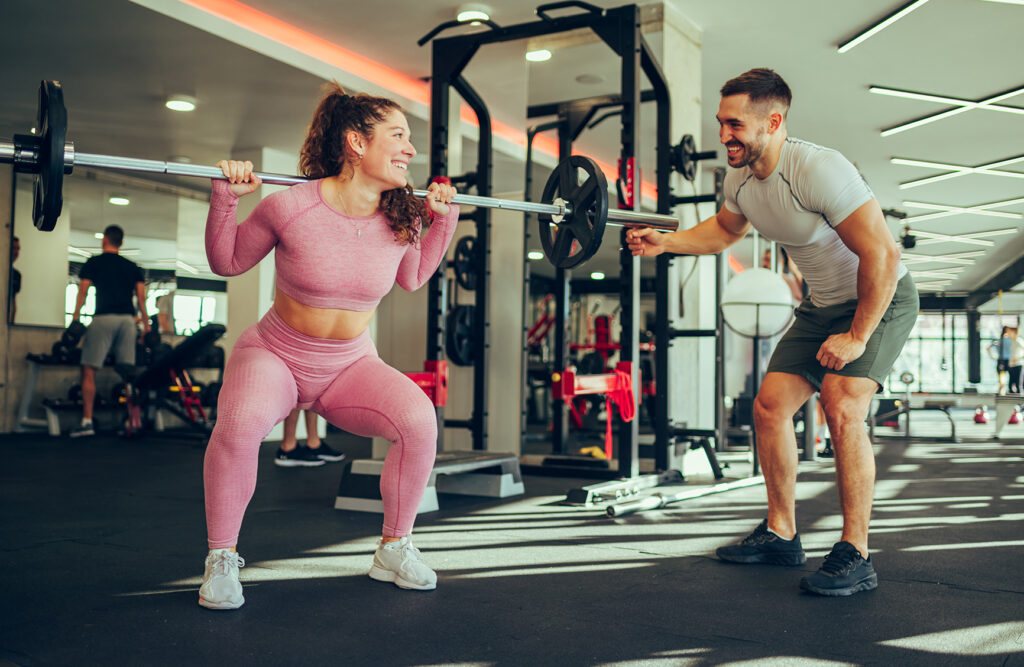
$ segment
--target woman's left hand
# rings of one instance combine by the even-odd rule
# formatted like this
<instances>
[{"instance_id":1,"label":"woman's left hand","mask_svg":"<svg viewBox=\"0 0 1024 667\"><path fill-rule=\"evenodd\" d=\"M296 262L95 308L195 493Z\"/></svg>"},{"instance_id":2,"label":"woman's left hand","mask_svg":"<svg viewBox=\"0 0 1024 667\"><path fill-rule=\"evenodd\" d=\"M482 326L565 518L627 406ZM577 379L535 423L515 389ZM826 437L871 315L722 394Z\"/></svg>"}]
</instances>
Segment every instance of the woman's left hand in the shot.
<instances>
[{"instance_id":1,"label":"woman's left hand","mask_svg":"<svg viewBox=\"0 0 1024 667\"><path fill-rule=\"evenodd\" d=\"M451 185L435 182L429 185L425 199L426 205L429 211L435 215L447 215L450 211L449 205L454 197L457 193L456 188Z\"/></svg>"}]
</instances>

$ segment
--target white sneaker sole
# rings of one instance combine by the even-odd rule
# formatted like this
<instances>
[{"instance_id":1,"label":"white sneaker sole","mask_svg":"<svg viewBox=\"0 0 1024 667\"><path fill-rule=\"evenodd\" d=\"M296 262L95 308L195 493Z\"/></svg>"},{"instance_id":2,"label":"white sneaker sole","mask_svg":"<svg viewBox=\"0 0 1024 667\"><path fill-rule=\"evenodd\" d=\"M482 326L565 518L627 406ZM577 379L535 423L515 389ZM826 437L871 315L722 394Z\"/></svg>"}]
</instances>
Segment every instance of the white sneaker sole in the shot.
<instances>
[{"instance_id":1,"label":"white sneaker sole","mask_svg":"<svg viewBox=\"0 0 1024 667\"><path fill-rule=\"evenodd\" d=\"M436 589L436 583L422 585L407 581L394 572L374 565L369 572L370 578L379 581L393 583L400 588L412 590L432 590Z\"/></svg>"},{"instance_id":2,"label":"white sneaker sole","mask_svg":"<svg viewBox=\"0 0 1024 667\"><path fill-rule=\"evenodd\" d=\"M244 597L236 603L229 601L217 602L209 601L199 596L199 605L212 610L231 610L240 608L244 603Z\"/></svg>"},{"instance_id":3,"label":"white sneaker sole","mask_svg":"<svg viewBox=\"0 0 1024 667\"><path fill-rule=\"evenodd\" d=\"M298 461L286 459L275 459L275 465L282 467L318 467L326 464L326 461L322 460L312 461Z\"/></svg>"}]
</instances>

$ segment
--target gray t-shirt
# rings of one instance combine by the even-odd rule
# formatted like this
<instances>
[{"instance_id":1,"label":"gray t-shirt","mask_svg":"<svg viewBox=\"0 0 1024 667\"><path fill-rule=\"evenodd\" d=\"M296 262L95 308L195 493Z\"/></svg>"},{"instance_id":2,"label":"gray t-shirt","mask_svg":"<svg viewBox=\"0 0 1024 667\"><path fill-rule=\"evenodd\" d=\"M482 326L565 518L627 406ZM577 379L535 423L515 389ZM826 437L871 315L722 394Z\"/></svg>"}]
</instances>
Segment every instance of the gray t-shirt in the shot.
<instances>
[{"instance_id":1,"label":"gray t-shirt","mask_svg":"<svg viewBox=\"0 0 1024 667\"><path fill-rule=\"evenodd\" d=\"M724 181L724 206L730 211L744 216L761 235L782 245L801 272L810 289L809 299L818 308L857 299L857 272L860 258L841 240L834 228L874 196L857 169L839 152L797 139L786 138L775 170L764 180L757 179L749 167L729 170ZM897 277L904 276L907 270L901 263Z\"/></svg>"}]
</instances>

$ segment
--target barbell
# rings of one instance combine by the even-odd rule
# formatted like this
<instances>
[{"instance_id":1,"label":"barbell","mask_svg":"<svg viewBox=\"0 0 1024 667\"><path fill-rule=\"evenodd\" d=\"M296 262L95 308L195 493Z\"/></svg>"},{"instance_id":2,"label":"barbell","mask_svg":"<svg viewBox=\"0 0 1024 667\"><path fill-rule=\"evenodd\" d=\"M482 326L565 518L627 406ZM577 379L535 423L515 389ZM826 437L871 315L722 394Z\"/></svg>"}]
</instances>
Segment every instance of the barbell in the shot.
<instances>
[{"instance_id":1,"label":"barbell","mask_svg":"<svg viewBox=\"0 0 1024 667\"><path fill-rule=\"evenodd\" d=\"M606 225L626 227L648 227L663 231L676 231L679 221L673 216L637 211L609 208L607 180L595 161L588 157L575 155L558 164L545 185L541 203L459 194L451 200L456 204L533 213L538 214L541 243L549 260L556 267L568 269L578 266L591 258L599 250ZM32 135L15 134L11 142L0 141L0 163L12 163L17 173L33 173L33 222L41 231L52 231L61 212L63 176L77 166L225 180L224 174L216 167L76 152L73 142L66 141L67 114L60 82L45 79L40 83L36 127ZM267 184L294 185L310 180L304 177L270 173L256 173ZM427 190L413 190L413 196L426 198Z\"/></svg>"}]
</instances>

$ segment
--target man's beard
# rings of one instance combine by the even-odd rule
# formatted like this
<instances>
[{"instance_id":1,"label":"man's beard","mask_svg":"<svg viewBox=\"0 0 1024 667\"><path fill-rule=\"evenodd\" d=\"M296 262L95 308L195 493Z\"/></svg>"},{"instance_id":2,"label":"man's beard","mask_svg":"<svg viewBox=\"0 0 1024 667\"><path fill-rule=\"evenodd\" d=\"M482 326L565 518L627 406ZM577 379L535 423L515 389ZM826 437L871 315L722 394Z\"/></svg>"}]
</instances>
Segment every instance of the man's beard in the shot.
<instances>
[{"instance_id":1,"label":"man's beard","mask_svg":"<svg viewBox=\"0 0 1024 667\"><path fill-rule=\"evenodd\" d=\"M767 146L766 134L762 129L755 138L753 142L749 143L735 142L740 144L743 148L743 155L745 156L739 164L729 164L735 168L743 168L751 165L762 156Z\"/></svg>"}]
</instances>

